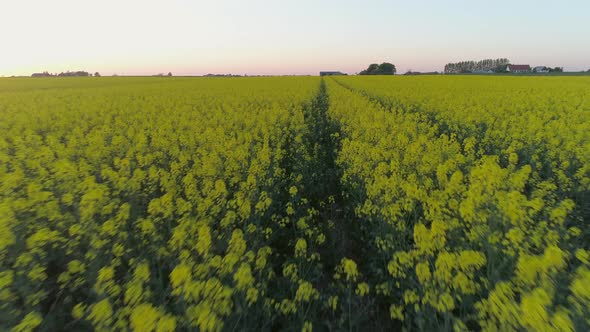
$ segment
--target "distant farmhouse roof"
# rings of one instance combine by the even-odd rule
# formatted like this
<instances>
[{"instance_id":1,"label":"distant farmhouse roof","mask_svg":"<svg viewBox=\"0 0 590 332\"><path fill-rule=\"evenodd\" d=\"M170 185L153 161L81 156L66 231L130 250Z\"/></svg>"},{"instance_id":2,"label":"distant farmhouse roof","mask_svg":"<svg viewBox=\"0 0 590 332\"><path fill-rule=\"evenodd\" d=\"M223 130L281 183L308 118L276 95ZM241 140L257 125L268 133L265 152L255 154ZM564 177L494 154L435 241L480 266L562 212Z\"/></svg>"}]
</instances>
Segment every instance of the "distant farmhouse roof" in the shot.
<instances>
[{"instance_id":1,"label":"distant farmhouse roof","mask_svg":"<svg viewBox=\"0 0 590 332\"><path fill-rule=\"evenodd\" d=\"M479 74L484 74L493 73L495 72L491 69L479 69L481 70L476 70L472 71L472 73Z\"/></svg>"},{"instance_id":2,"label":"distant farmhouse roof","mask_svg":"<svg viewBox=\"0 0 590 332\"><path fill-rule=\"evenodd\" d=\"M510 72L527 72L531 71L531 69L530 65L514 65L510 64L507 66L507 70Z\"/></svg>"},{"instance_id":3,"label":"distant farmhouse roof","mask_svg":"<svg viewBox=\"0 0 590 332\"><path fill-rule=\"evenodd\" d=\"M346 75L346 74L339 71L320 71L320 76L331 76Z\"/></svg>"}]
</instances>

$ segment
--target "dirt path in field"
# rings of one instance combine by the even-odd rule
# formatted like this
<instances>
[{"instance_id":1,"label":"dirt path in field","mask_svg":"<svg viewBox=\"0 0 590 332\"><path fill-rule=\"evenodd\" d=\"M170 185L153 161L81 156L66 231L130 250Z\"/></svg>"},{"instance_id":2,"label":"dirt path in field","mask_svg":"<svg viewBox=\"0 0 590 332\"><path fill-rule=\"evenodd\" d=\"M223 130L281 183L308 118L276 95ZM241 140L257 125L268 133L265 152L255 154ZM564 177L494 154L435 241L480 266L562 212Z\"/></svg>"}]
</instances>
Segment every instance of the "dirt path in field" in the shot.
<instances>
[{"instance_id":1,"label":"dirt path in field","mask_svg":"<svg viewBox=\"0 0 590 332\"><path fill-rule=\"evenodd\" d=\"M324 80L322 81L318 94L304 114L305 122L308 127L308 135L304 139L305 145L308 149L308 153L314 158L308 163L309 171L309 182L307 192L316 209L320 211L319 222L324 224L328 241L322 256L326 264L326 274L331 275L335 266L345 257L358 260L359 256L351 228L351 216L350 206L345 202L343 190L341 183L342 171L337 163L337 156L340 149L340 130L339 123L331 119L328 114L329 104L329 98Z\"/></svg>"}]
</instances>

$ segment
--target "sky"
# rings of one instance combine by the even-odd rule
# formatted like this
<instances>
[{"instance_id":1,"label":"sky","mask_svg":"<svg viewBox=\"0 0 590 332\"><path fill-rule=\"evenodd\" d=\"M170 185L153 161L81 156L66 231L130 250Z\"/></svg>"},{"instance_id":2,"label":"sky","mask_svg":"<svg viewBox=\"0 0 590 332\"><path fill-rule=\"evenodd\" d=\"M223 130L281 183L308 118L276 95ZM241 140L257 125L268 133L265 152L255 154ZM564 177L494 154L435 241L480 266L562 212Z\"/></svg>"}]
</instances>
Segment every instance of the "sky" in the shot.
<instances>
[{"instance_id":1,"label":"sky","mask_svg":"<svg viewBox=\"0 0 590 332\"><path fill-rule=\"evenodd\" d=\"M0 76L27 75L40 71L59 72L69 70L97 71L104 75L148 75L171 72L176 75L200 75L209 73L256 74L272 75L315 74L322 70L337 70L353 74L362 70L371 63L392 62L401 74L406 71L441 71L447 62L491 58L508 58L515 64L562 66L568 71L590 70L590 0L541 0L449 1L417 0L413 1L381 0L350 1L346 0L102 0L0 0Z\"/></svg>"}]
</instances>

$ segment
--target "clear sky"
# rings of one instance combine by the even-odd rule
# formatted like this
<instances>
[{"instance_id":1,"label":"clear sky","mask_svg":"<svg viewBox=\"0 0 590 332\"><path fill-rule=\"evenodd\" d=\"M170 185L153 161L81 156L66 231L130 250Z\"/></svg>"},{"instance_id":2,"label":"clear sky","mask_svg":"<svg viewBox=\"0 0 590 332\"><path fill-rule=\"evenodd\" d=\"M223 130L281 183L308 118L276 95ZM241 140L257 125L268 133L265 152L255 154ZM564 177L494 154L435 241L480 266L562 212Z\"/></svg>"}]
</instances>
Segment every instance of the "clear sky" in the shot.
<instances>
[{"instance_id":1,"label":"clear sky","mask_svg":"<svg viewBox=\"0 0 590 332\"><path fill-rule=\"evenodd\" d=\"M339 70L350 73L358 72L373 62L391 62L397 65L398 72L442 70L445 63L463 60L506 57L516 64L562 66L571 71L590 69L590 0L540 0L450 1L418 0L413 1L381 0L215 0L0 0L0 75L29 75L33 72L76 70L98 71L104 74L151 74L172 72L177 75L184 74L228 73L241 74L316 74L321 70Z\"/></svg>"}]
</instances>

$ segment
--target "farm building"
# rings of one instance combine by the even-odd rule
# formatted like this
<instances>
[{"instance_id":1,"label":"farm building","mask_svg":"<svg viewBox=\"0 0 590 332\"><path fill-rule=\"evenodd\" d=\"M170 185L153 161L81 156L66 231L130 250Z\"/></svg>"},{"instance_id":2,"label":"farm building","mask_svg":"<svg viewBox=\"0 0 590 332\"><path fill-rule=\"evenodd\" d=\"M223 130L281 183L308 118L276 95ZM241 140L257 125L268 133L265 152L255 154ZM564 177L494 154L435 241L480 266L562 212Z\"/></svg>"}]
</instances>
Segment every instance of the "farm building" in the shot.
<instances>
[{"instance_id":1,"label":"farm building","mask_svg":"<svg viewBox=\"0 0 590 332\"><path fill-rule=\"evenodd\" d=\"M333 76L346 75L346 74L339 71L320 71L320 76Z\"/></svg>"},{"instance_id":2,"label":"farm building","mask_svg":"<svg viewBox=\"0 0 590 332\"><path fill-rule=\"evenodd\" d=\"M549 68L545 66L537 66L533 68L533 72L540 73L546 73L550 72L550 68Z\"/></svg>"},{"instance_id":3,"label":"farm building","mask_svg":"<svg viewBox=\"0 0 590 332\"><path fill-rule=\"evenodd\" d=\"M510 64L507 66L507 70L508 72L517 73L524 73L531 72L531 69L530 65L514 65Z\"/></svg>"},{"instance_id":4,"label":"farm building","mask_svg":"<svg viewBox=\"0 0 590 332\"><path fill-rule=\"evenodd\" d=\"M34 73L30 76L33 77L47 77L56 76L51 74L46 71L45 72L39 73Z\"/></svg>"}]
</instances>

